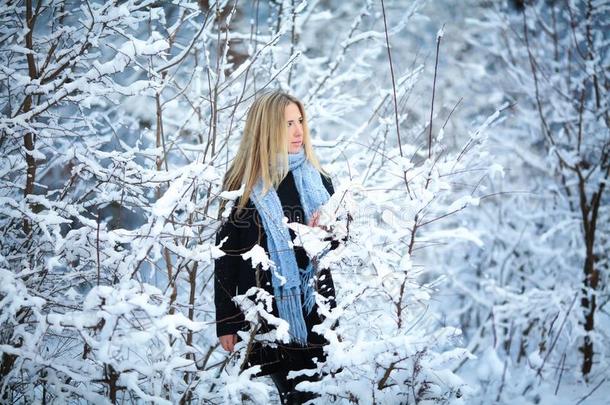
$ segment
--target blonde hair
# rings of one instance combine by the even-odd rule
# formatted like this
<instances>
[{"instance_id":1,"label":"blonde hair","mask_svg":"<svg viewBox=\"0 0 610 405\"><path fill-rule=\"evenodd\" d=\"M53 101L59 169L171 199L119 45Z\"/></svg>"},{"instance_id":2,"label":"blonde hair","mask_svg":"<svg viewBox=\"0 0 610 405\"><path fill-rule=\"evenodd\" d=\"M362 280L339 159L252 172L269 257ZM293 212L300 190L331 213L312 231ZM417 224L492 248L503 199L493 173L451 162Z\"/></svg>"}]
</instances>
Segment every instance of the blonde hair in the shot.
<instances>
[{"instance_id":1,"label":"blonde hair","mask_svg":"<svg viewBox=\"0 0 610 405\"><path fill-rule=\"evenodd\" d=\"M302 116L303 134L303 146L306 159L319 171L323 173L318 160L313 151L304 107L300 100L286 93L279 91L265 92L255 100L248 111L243 135L237 153L224 178L223 189L229 191L239 189L243 183L245 187L238 205L238 209L245 207L255 183L262 178L264 193L271 187L277 188L288 172L288 132L284 114L287 106L293 103L297 105Z\"/></svg>"}]
</instances>

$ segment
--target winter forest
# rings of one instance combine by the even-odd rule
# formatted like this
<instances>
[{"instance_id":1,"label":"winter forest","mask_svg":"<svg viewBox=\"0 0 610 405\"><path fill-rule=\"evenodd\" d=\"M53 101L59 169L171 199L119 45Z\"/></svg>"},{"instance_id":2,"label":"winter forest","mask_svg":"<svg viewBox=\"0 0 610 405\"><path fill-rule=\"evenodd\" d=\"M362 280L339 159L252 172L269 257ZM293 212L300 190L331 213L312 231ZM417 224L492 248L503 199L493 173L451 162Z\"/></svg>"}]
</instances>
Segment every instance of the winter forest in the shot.
<instances>
[{"instance_id":1,"label":"winter forest","mask_svg":"<svg viewBox=\"0 0 610 405\"><path fill-rule=\"evenodd\" d=\"M243 333L234 353L223 351L215 332L213 260L223 254L214 237L235 195L222 191L222 180L242 136L246 111L259 93L280 88L303 100L317 157L333 179L336 219L330 230L345 242L320 260L331 269L337 290L337 308L324 310L326 319L319 329L328 341L326 361L317 364L323 379L298 385L319 395L311 404L607 404L610 393L610 17L609 0L218 0L83 0L1 0L0 31L0 402L8 404L145 404L280 404L273 382L242 361L254 333ZM254 292L239 301L251 325L269 315L264 295Z\"/></svg>"}]
</instances>

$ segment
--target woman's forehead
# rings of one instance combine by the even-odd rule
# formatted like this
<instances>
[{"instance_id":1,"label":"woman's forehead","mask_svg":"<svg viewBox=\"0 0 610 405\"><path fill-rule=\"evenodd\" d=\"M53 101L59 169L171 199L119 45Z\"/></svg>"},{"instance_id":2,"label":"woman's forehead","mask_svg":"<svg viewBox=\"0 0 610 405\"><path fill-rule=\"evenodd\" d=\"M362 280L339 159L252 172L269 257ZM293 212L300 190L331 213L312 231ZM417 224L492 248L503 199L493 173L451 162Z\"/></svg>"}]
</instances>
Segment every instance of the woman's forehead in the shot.
<instances>
[{"instance_id":1,"label":"woman's forehead","mask_svg":"<svg viewBox=\"0 0 610 405\"><path fill-rule=\"evenodd\" d=\"M296 104L292 103L291 103L286 106L285 111L285 116L288 118L297 118L301 116L301 112L299 108Z\"/></svg>"}]
</instances>

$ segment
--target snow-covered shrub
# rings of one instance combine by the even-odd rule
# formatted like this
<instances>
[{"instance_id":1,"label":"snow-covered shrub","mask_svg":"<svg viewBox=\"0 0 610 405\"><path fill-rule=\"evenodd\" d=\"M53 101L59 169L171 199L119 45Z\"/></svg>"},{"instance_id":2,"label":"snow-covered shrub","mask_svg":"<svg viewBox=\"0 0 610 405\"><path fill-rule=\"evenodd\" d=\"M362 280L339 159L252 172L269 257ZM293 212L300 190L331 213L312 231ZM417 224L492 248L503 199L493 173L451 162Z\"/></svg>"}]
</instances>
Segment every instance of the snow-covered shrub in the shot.
<instances>
[{"instance_id":1,"label":"snow-covered shrub","mask_svg":"<svg viewBox=\"0 0 610 405\"><path fill-rule=\"evenodd\" d=\"M464 226L436 227L478 201L477 187L468 187L474 173L498 170L486 153L485 128L498 116L494 115L472 134L452 130L450 107L442 104L431 113L431 85L414 86L433 77L431 59L421 63L408 37L432 47L438 27L419 29L429 21L420 11L421 2L387 1L383 10L378 2L253 2L243 7L236 2L187 1L175 3L134 0L78 2L11 2L0 9L3 37L1 50L0 186L0 353L0 394L3 402L122 402L215 403L240 402L267 403L275 395L267 381L251 378L257 370L244 368L238 353L228 356L219 350L213 324L212 261L220 253L214 243L221 178L239 140L247 107L259 89L282 87L304 100L319 156L334 178L338 205L344 215L335 225L335 237L349 241L323 259L336 275L339 309L329 312L320 330L330 340L324 380L309 387L323 395L319 401L394 403L423 399L434 402L460 401L472 391L452 370L470 355L462 346L459 329L443 326L442 315L431 307L440 282L423 264L423 248L445 238L461 238L478 243L479 237ZM387 32L394 60L395 89L389 71L384 10L387 14ZM251 301L252 319L261 316L260 299Z\"/></svg>"}]
</instances>

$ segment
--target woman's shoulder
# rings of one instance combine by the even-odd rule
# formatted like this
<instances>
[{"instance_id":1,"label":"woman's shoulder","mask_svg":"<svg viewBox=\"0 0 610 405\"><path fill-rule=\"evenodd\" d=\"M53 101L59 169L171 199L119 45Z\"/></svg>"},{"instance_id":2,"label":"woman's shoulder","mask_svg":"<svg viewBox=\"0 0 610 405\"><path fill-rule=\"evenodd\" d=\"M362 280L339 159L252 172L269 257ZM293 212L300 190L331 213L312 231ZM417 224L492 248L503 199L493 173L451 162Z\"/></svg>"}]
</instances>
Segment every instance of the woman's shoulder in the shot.
<instances>
[{"instance_id":1,"label":"woman's shoulder","mask_svg":"<svg viewBox=\"0 0 610 405\"><path fill-rule=\"evenodd\" d=\"M228 216L223 220L223 223L226 222L234 224L241 222L246 221L252 218L256 213L256 208L254 204L250 198L242 208L237 204L230 208L230 212Z\"/></svg>"},{"instance_id":2,"label":"woman's shoulder","mask_svg":"<svg viewBox=\"0 0 610 405\"><path fill-rule=\"evenodd\" d=\"M218 243L226 237L227 238L226 245L228 249L237 251L249 246L251 241L257 233L256 230L259 223L257 212L253 204L249 201L245 206L241 208L233 205L229 214L221 219L220 224L217 230L216 238Z\"/></svg>"}]
</instances>

